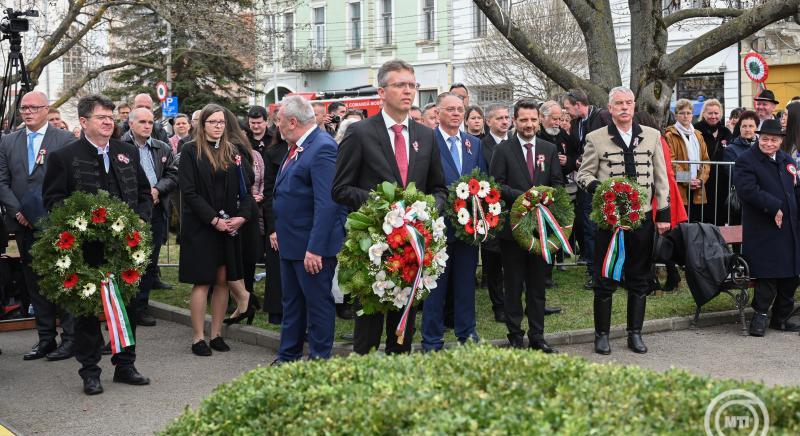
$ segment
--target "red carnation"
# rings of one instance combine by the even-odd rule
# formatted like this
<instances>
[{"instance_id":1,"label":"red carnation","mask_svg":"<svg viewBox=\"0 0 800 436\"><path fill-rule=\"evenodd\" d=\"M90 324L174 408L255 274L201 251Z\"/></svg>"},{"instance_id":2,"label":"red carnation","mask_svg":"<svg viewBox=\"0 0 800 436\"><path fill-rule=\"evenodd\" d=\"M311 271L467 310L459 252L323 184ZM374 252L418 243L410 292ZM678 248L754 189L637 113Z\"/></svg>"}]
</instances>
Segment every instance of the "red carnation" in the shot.
<instances>
[{"instance_id":1,"label":"red carnation","mask_svg":"<svg viewBox=\"0 0 800 436\"><path fill-rule=\"evenodd\" d=\"M616 198L616 194L612 191L608 191L603 194L603 197L606 202L611 202L615 200Z\"/></svg>"},{"instance_id":2,"label":"red carnation","mask_svg":"<svg viewBox=\"0 0 800 436\"><path fill-rule=\"evenodd\" d=\"M59 240L56 244L57 247L62 250L66 250L70 249L73 245L75 241L75 237L68 231L64 231L59 234Z\"/></svg>"},{"instance_id":3,"label":"red carnation","mask_svg":"<svg viewBox=\"0 0 800 436\"><path fill-rule=\"evenodd\" d=\"M454 202L453 207L454 211L457 212L461 209L466 207L466 203L465 201L461 199L458 199Z\"/></svg>"},{"instance_id":4,"label":"red carnation","mask_svg":"<svg viewBox=\"0 0 800 436\"><path fill-rule=\"evenodd\" d=\"M471 195L476 195L480 189L480 186L479 181L473 178L468 183L469 191Z\"/></svg>"},{"instance_id":5,"label":"red carnation","mask_svg":"<svg viewBox=\"0 0 800 436\"><path fill-rule=\"evenodd\" d=\"M416 276L417 270L419 268L413 267L407 267L402 270L401 275L402 280L410 284L412 284Z\"/></svg>"},{"instance_id":6,"label":"red carnation","mask_svg":"<svg viewBox=\"0 0 800 436\"><path fill-rule=\"evenodd\" d=\"M404 244L406 240L406 236L407 232L404 227L400 227L392 230L392 231L387 237L387 242L391 248L396 249Z\"/></svg>"},{"instance_id":7,"label":"red carnation","mask_svg":"<svg viewBox=\"0 0 800 436\"><path fill-rule=\"evenodd\" d=\"M499 191L493 188L492 187L489 191L489 192L485 198L485 201L489 204L494 204L500 201L500 195Z\"/></svg>"},{"instance_id":8,"label":"red carnation","mask_svg":"<svg viewBox=\"0 0 800 436\"><path fill-rule=\"evenodd\" d=\"M640 216L638 212L631 212L628 216L631 222L634 223L638 222Z\"/></svg>"},{"instance_id":9,"label":"red carnation","mask_svg":"<svg viewBox=\"0 0 800 436\"><path fill-rule=\"evenodd\" d=\"M403 259L401 254L395 253L387 258L386 263L386 269L390 272L396 272L402 267L403 263Z\"/></svg>"},{"instance_id":10,"label":"red carnation","mask_svg":"<svg viewBox=\"0 0 800 436\"><path fill-rule=\"evenodd\" d=\"M138 271L134 269L128 269L130 270L123 271L121 275L123 280L124 281L129 284L133 284L139 279L140 275Z\"/></svg>"},{"instance_id":11,"label":"red carnation","mask_svg":"<svg viewBox=\"0 0 800 436\"><path fill-rule=\"evenodd\" d=\"M95 224L103 223L106 222L106 215L107 213L106 208L101 207L97 209L96 209L91 212L92 222Z\"/></svg>"},{"instance_id":12,"label":"red carnation","mask_svg":"<svg viewBox=\"0 0 800 436\"><path fill-rule=\"evenodd\" d=\"M433 257L433 251L431 250L426 250L424 258L424 262L423 262L426 267L431 265Z\"/></svg>"},{"instance_id":13,"label":"red carnation","mask_svg":"<svg viewBox=\"0 0 800 436\"><path fill-rule=\"evenodd\" d=\"M613 186L613 191L619 193L625 192L624 191L624 187L622 184L618 183Z\"/></svg>"},{"instance_id":14,"label":"red carnation","mask_svg":"<svg viewBox=\"0 0 800 436\"><path fill-rule=\"evenodd\" d=\"M78 275L73 273L64 280L63 284L64 288L70 289L71 288L78 284Z\"/></svg>"},{"instance_id":15,"label":"red carnation","mask_svg":"<svg viewBox=\"0 0 800 436\"><path fill-rule=\"evenodd\" d=\"M472 220L469 220L465 226L464 225L464 229L466 233L471 235L475 233L474 225Z\"/></svg>"},{"instance_id":16,"label":"red carnation","mask_svg":"<svg viewBox=\"0 0 800 436\"><path fill-rule=\"evenodd\" d=\"M603 209L603 211L606 215L610 215L614 213L616 209L614 203L606 203Z\"/></svg>"},{"instance_id":17,"label":"red carnation","mask_svg":"<svg viewBox=\"0 0 800 436\"><path fill-rule=\"evenodd\" d=\"M135 231L131 234L126 236L126 241L128 246L132 248L134 248L138 246L141 241L141 236L139 232Z\"/></svg>"}]
</instances>

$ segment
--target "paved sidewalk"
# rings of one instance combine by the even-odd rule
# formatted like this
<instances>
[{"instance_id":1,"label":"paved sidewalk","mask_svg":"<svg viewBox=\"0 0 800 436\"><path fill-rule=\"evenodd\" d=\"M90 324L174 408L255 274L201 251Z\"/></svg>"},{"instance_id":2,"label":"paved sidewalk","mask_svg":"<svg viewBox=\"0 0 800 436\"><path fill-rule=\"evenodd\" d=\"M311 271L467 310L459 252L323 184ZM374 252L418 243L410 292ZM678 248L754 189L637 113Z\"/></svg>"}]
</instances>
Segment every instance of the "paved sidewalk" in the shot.
<instances>
[{"instance_id":1,"label":"paved sidewalk","mask_svg":"<svg viewBox=\"0 0 800 436\"><path fill-rule=\"evenodd\" d=\"M104 356L100 364L103 369L101 379L105 392L100 395L89 397L83 394L81 380L77 373L80 364L74 359L50 363L45 360L23 361L22 356L36 341L35 330L0 333L0 419L23 434L62 435L144 435L156 432L181 413L187 405L195 408L217 385L230 380L259 365L268 365L275 357L264 348L228 341L233 351L226 353L217 353L207 358L195 357L190 350L191 330L186 326L159 320L157 327L140 327L137 331L140 341L137 347L137 367L143 375L151 378L151 386L131 386L112 382L113 370L109 356Z\"/></svg>"}]
</instances>

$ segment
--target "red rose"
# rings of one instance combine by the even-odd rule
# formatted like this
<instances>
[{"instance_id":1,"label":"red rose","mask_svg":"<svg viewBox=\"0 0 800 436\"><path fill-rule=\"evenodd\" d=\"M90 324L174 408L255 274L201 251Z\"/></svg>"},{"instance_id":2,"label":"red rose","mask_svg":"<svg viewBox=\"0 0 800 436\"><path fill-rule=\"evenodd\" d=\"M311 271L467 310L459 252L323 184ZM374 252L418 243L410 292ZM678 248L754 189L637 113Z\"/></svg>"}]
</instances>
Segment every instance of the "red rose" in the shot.
<instances>
[{"instance_id":1,"label":"red rose","mask_svg":"<svg viewBox=\"0 0 800 436\"><path fill-rule=\"evenodd\" d=\"M140 275L138 271L134 269L128 269L130 270L123 271L121 275L123 280L124 281L129 284L133 284L139 279Z\"/></svg>"},{"instance_id":2,"label":"red rose","mask_svg":"<svg viewBox=\"0 0 800 436\"><path fill-rule=\"evenodd\" d=\"M59 234L59 241L55 243L57 247L62 250L66 250L70 249L73 245L75 241L75 237L68 231L64 231Z\"/></svg>"},{"instance_id":3,"label":"red rose","mask_svg":"<svg viewBox=\"0 0 800 436\"><path fill-rule=\"evenodd\" d=\"M615 213L616 207L614 204L615 203L606 203L603 209L603 212L607 215L611 215Z\"/></svg>"},{"instance_id":4,"label":"red rose","mask_svg":"<svg viewBox=\"0 0 800 436\"><path fill-rule=\"evenodd\" d=\"M639 199L639 193L638 191L634 191L630 193L629 197L631 201L637 202Z\"/></svg>"},{"instance_id":5,"label":"red rose","mask_svg":"<svg viewBox=\"0 0 800 436\"><path fill-rule=\"evenodd\" d=\"M138 246L141 241L141 236L139 232L135 231L131 234L126 236L126 241L128 246L132 248L134 248Z\"/></svg>"},{"instance_id":6,"label":"red rose","mask_svg":"<svg viewBox=\"0 0 800 436\"><path fill-rule=\"evenodd\" d=\"M72 274L66 278L63 283L64 288L70 289L71 288L78 284L78 278L77 274Z\"/></svg>"},{"instance_id":7,"label":"red rose","mask_svg":"<svg viewBox=\"0 0 800 436\"><path fill-rule=\"evenodd\" d=\"M489 192L485 198L485 201L489 204L493 204L499 202L500 198L500 194L498 190L497 190L493 188L489 190Z\"/></svg>"},{"instance_id":8,"label":"red rose","mask_svg":"<svg viewBox=\"0 0 800 436\"><path fill-rule=\"evenodd\" d=\"M620 193L624 192L624 188L622 184L618 183L613 186L613 191L619 193Z\"/></svg>"},{"instance_id":9,"label":"red rose","mask_svg":"<svg viewBox=\"0 0 800 436\"><path fill-rule=\"evenodd\" d=\"M102 223L106 222L106 214L107 212L105 208L101 207L101 208L96 209L91 212L92 222L96 224Z\"/></svg>"},{"instance_id":10,"label":"red rose","mask_svg":"<svg viewBox=\"0 0 800 436\"><path fill-rule=\"evenodd\" d=\"M608 191L603 194L603 197L606 202L611 202L615 200L616 199L616 195L615 193L611 191ZM615 189L617 185L616 184Z\"/></svg>"},{"instance_id":11,"label":"red rose","mask_svg":"<svg viewBox=\"0 0 800 436\"><path fill-rule=\"evenodd\" d=\"M607 223L611 225L616 225L618 221L617 217L614 215L610 215L606 217L606 219Z\"/></svg>"},{"instance_id":12,"label":"red rose","mask_svg":"<svg viewBox=\"0 0 800 436\"><path fill-rule=\"evenodd\" d=\"M638 222L638 221L640 217L639 213L635 212L631 212L628 216L631 222L634 223Z\"/></svg>"},{"instance_id":13,"label":"red rose","mask_svg":"<svg viewBox=\"0 0 800 436\"><path fill-rule=\"evenodd\" d=\"M464 225L464 229L466 233L471 235L475 233L474 225L472 220L469 220L465 226Z\"/></svg>"},{"instance_id":14,"label":"red rose","mask_svg":"<svg viewBox=\"0 0 800 436\"><path fill-rule=\"evenodd\" d=\"M631 208L633 211L637 211L640 210L641 206L641 204L637 201L635 201L631 203Z\"/></svg>"},{"instance_id":15,"label":"red rose","mask_svg":"<svg viewBox=\"0 0 800 436\"><path fill-rule=\"evenodd\" d=\"M468 183L469 191L471 195L476 195L480 189L480 185L478 180L474 179L471 179Z\"/></svg>"},{"instance_id":16,"label":"red rose","mask_svg":"<svg viewBox=\"0 0 800 436\"><path fill-rule=\"evenodd\" d=\"M457 212L461 209L466 207L466 203L465 201L461 199L458 199L454 202L453 207L454 211Z\"/></svg>"},{"instance_id":17,"label":"red rose","mask_svg":"<svg viewBox=\"0 0 800 436\"><path fill-rule=\"evenodd\" d=\"M628 184L624 184L623 187L623 192L627 193L631 193L632 191L632 189L630 185Z\"/></svg>"},{"instance_id":18,"label":"red rose","mask_svg":"<svg viewBox=\"0 0 800 436\"><path fill-rule=\"evenodd\" d=\"M392 230L392 231L387 237L387 242L391 248L396 249L404 244L406 240L407 231L406 231L405 227L400 227Z\"/></svg>"}]
</instances>

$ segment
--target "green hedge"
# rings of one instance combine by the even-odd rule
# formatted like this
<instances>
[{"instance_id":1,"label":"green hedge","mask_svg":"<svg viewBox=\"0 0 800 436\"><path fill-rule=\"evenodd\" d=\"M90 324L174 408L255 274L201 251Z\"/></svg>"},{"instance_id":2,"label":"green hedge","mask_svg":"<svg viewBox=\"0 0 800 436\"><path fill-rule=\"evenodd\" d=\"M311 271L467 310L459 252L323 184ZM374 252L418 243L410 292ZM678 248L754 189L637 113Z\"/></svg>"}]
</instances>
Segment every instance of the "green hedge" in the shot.
<instances>
[{"instance_id":1,"label":"green hedge","mask_svg":"<svg viewBox=\"0 0 800 436\"><path fill-rule=\"evenodd\" d=\"M706 407L715 396L727 390L738 388L752 391L765 402L770 414L770 434L800 434L800 388L769 388L757 383L709 379L678 370L661 373L635 367L593 364L579 358L563 355L549 356L536 352L480 346L467 346L438 353L388 357L377 355L298 363L279 367L260 367L215 390L196 411L188 410L165 430L164 434L186 435L317 434L397 434L402 432L448 434L464 433L515 434L704 434L703 424Z\"/></svg>"}]
</instances>

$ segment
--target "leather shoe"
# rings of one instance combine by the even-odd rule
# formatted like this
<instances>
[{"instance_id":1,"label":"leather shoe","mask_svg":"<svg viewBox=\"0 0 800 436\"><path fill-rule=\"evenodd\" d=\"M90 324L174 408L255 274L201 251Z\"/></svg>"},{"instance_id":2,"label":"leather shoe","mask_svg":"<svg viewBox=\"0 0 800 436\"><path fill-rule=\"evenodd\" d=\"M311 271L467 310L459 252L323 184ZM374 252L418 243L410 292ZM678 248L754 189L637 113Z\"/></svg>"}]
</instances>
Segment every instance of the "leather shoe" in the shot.
<instances>
[{"instance_id":1,"label":"leather shoe","mask_svg":"<svg viewBox=\"0 0 800 436\"><path fill-rule=\"evenodd\" d=\"M544 311L544 315L548 315L557 314L561 312L563 310L559 307L545 307Z\"/></svg>"},{"instance_id":2,"label":"leather shoe","mask_svg":"<svg viewBox=\"0 0 800 436\"><path fill-rule=\"evenodd\" d=\"M545 288L547 289L554 288L557 286L553 280L553 279L548 277L548 278L545 279Z\"/></svg>"},{"instance_id":3,"label":"leather shoe","mask_svg":"<svg viewBox=\"0 0 800 436\"><path fill-rule=\"evenodd\" d=\"M531 342L529 348L534 350L538 350L543 352L547 354L555 354L559 352L550 346L545 340L536 340Z\"/></svg>"},{"instance_id":4,"label":"leather shoe","mask_svg":"<svg viewBox=\"0 0 800 436\"><path fill-rule=\"evenodd\" d=\"M130 385L146 385L150 384L150 379L141 375L134 366L128 366L126 367L117 367L113 378L113 382L129 384Z\"/></svg>"},{"instance_id":5,"label":"leather shoe","mask_svg":"<svg viewBox=\"0 0 800 436\"><path fill-rule=\"evenodd\" d=\"M226 344L221 336L217 336L209 341L209 345L213 350L221 352L225 352L230 351L230 347Z\"/></svg>"},{"instance_id":6,"label":"leather shoe","mask_svg":"<svg viewBox=\"0 0 800 436\"><path fill-rule=\"evenodd\" d=\"M211 356L212 352L205 340L201 340L191 345L191 349L194 354L198 356Z\"/></svg>"},{"instance_id":7,"label":"leather shoe","mask_svg":"<svg viewBox=\"0 0 800 436\"><path fill-rule=\"evenodd\" d=\"M23 356L23 359L27 361L32 360L40 359L46 357L50 353L57 349L57 344L54 339L49 341L41 341L34 346L30 351Z\"/></svg>"},{"instance_id":8,"label":"leather shoe","mask_svg":"<svg viewBox=\"0 0 800 436\"><path fill-rule=\"evenodd\" d=\"M767 322L767 314L757 313L753 317L750 324L749 331L749 335L757 337L763 337L765 333Z\"/></svg>"},{"instance_id":9,"label":"leather shoe","mask_svg":"<svg viewBox=\"0 0 800 436\"><path fill-rule=\"evenodd\" d=\"M110 342L106 343L101 350L101 355L111 355L111 349Z\"/></svg>"},{"instance_id":10,"label":"leather shoe","mask_svg":"<svg viewBox=\"0 0 800 436\"><path fill-rule=\"evenodd\" d=\"M609 355L611 352L611 348L609 342L608 333L595 333L594 348L595 353L605 355Z\"/></svg>"},{"instance_id":11,"label":"leather shoe","mask_svg":"<svg viewBox=\"0 0 800 436\"><path fill-rule=\"evenodd\" d=\"M641 335L641 331L629 331L628 334L628 338L627 342L628 348L636 353L641 354L647 353L648 350L643 341Z\"/></svg>"},{"instance_id":12,"label":"leather shoe","mask_svg":"<svg viewBox=\"0 0 800 436\"><path fill-rule=\"evenodd\" d=\"M501 323L505 323L507 320L505 313L502 311L495 311L494 314L494 318L495 322Z\"/></svg>"},{"instance_id":13,"label":"leather shoe","mask_svg":"<svg viewBox=\"0 0 800 436\"><path fill-rule=\"evenodd\" d=\"M507 335L508 341L509 341L509 345L511 348L520 349L524 349L524 340L522 336Z\"/></svg>"},{"instance_id":14,"label":"leather shoe","mask_svg":"<svg viewBox=\"0 0 800 436\"><path fill-rule=\"evenodd\" d=\"M771 329L789 332L800 332L800 324L795 323L791 321L785 321L787 322L780 323L770 322L769 327Z\"/></svg>"},{"instance_id":15,"label":"leather shoe","mask_svg":"<svg viewBox=\"0 0 800 436\"><path fill-rule=\"evenodd\" d=\"M48 353L46 357L48 361L57 361L67 359L74 357L73 343L69 341L64 341L54 352Z\"/></svg>"},{"instance_id":16,"label":"leather shoe","mask_svg":"<svg viewBox=\"0 0 800 436\"><path fill-rule=\"evenodd\" d=\"M594 281L592 277L588 277L585 283L584 284L584 289L589 290L593 290L594 288Z\"/></svg>"},{"instance_id":17,"label":"leather shoe","mask_svg":"<svg viewBox=\"0 0 800 436\"><path fill-rule=\"evenodd\" d=\"M336 304L336 313L339 318L345 320L350 320L354 319L355 315L350 304Z\"/></svg>"},{"instance_id":18,"label":"leather shoe","mask_svg":"<svg viewBox=\"0 0 800 436\"><path fill-rule=\"evenodd\" d=\"M83 380L83 390L86 395L95 395L103 393L104 391L101 383L99 377L88 377Z\"/></svg>"},{"instance_id":19,"label":"leather shoe","mask_svg":"<svg viewBox=\"0 0 800 436\"><path fill-rule=\"evenodd\" d=\"M160 280L158 280L154 283L153 284L152 289L156 289L167 290L173 289L173 286L169 284L165 283Z\"/></svg>"},{"instance_id":20,"label":"leather shoe","mask_svg":"<svg viewBox=\"0 0 800 436\"><path fill-rule=\"evenodd\" d=\"M150 327L156 325L156 319L150 314L146 310L139 314L136 320L137 325L140 326Z\"/></svg>"},{"instance_id":21,"label":"leather shoe","mask_svg":"<svg viewBox=\"0 0 800 436\"><path fill-rule=\"evenodd\" d=\"M287 363L290 363L279 358L275 358L271 363L270 366L275 367L277 367Z\"/></svg>"}]
</instances>

